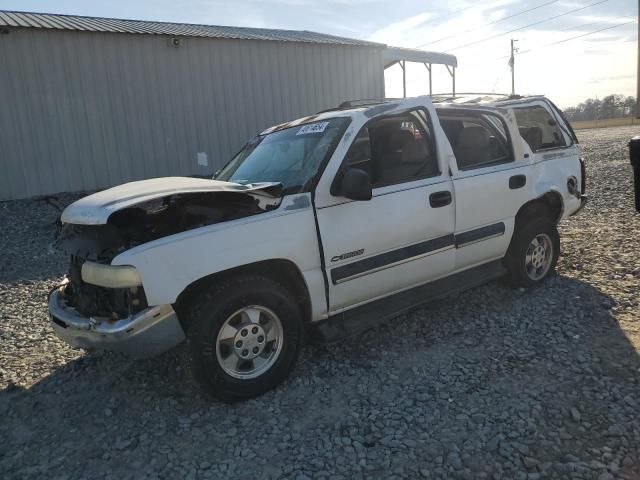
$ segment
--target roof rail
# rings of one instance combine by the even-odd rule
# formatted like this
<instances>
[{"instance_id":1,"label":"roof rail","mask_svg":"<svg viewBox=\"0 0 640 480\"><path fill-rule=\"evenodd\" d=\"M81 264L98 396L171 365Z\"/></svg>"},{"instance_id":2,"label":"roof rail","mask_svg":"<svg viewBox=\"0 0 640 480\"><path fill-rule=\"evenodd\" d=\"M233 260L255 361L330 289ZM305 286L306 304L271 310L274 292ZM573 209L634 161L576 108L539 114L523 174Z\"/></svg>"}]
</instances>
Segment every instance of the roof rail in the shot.
<instances>
[{"instance_id":1,"label":"roof rail","mask_svg":"<svg viewBox=\"0 0 640 480\"><path fill-rule=\"evenodd\" d=\"M443 102L468 97L490 97L494 101L501 101L519 99L524 96L492 92L457 92L455 93L439 93L430 95L430 96L434 102ZM471 99L467 102L477 102L477 99Z\"/></svg>"},{"instance_id":2,"label":"roof rail","mask_svg":"<svg viewBox=\"0 0 640 480\"><path fill-rule=\"evenodd\" d=\"M446 92L442 93L435 93L430 96L448 96L455 97L473 95L477 95L498 96L511 96L511 94L502 93L496 92L459 92L451 93Z\"/></svg>"},{"instance_id":3,"label":"roof rail","mask_svg":"<svg viewBox=\"0 0 640 480\"><path fill-rule=\"evenodd\" d=\"M327 109L317 112L317 114L340 110L344 110L348 109L365 107L370 106L377 105L393 101L398 101L403 99L399 98L371 98L369 99L362 99L348 100L341 103L336 107L331 108Z\"/></svg>"},{"instance_id":4,"label":"roof rail","mask_svg":"<svg viewBox=\"0 0 640 480\"><path fill-rule=\"evenodd\" d=\"M402 99L396 98L371 98L367 99L358 99L345 101L341 103L338 107L340 109L354 108L367 106L372 105L380 104L392 101L397 101Z\"/></svg>"}]
</instances>

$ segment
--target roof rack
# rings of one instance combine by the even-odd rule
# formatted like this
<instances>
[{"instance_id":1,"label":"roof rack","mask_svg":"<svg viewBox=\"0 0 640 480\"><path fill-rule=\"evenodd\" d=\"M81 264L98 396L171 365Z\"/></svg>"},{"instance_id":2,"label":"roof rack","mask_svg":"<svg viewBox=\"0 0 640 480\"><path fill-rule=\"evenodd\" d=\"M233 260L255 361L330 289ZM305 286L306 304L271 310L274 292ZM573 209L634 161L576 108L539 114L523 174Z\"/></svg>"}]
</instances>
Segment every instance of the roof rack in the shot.
<instances>
[{"instance_id":1,"label":"roof rack","mask_svg":"<svg viewBox=\"0 0 640 480\"><path fill-rule=\"evenodd\" d=\"M372 98L370 99L358 99L345 101L341 103L338 107L339 109L343 109L363 107L385 103L392 101L397 101L402 99L398 98Z\"/></svg>"},{"instance_id":2,"label":"roof rack","mask_svg":"<svg viewBox=\"0 0 640 480\"><path fill-rule=\"evenodd\" d=\"M362 99L348 100L341 103L336 107L326 109L316 113L323 113L340 110L345 110L349 109L366 107L385 103L393 101L398 101L403 99L397 98L372 98L368 99Z\"/></svg>"},{"instance_id":3,"label":"roof rack","mask_svg":"<svg viewBox=\"0 0 640 480\"><path fill-rule=\"evenodd\" d=\"M467 99L459 103L478 103L482 101L503 101L524 98L520 95L514 95L502 93L490 92L492 93L484 92L458 92L454 93L439 93L430 95L432 101L437 103L442 102L453 101L459 99Z\"/></svg>"}]
</instances>

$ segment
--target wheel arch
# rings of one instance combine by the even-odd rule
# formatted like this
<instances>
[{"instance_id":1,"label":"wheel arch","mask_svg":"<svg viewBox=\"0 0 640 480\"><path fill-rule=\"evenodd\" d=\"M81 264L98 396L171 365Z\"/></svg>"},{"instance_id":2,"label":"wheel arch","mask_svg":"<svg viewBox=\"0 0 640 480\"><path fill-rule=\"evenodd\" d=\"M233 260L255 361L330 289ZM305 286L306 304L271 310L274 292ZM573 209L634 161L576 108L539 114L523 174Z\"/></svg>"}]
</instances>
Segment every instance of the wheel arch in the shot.
<instances>
[{"instance_id":1,"label":"wheel arch","mask_svg":"<svg viewBox=\"0 0 640 480\"><path fill-rule=\"evenodd\" d=\"M516 224L534 216L541 215L546 215L550 217L553 223L557 225L562 218L564 213L564 202L562 196L557 190L549 189L549 190L524 204L519 210L516 215Z\"/></svg>"},{"instance_id":2,"label":"wheel arch","mask_svg":"<svg viewBox=\"0 0 640 480\"><path fill-rule=\"evenodd\" d=\"M237 275L257 274L279 282L293 294L302 313L304 324L308 325L311 320L311 301L308 286L301 271L295 263L287 259L279 258L259 261L216 272L198 279L186 286L178 296L173 306L177 313L180 320L186 318L185 312L195 295L221 281ZM182 327L186 330L188 326L181 320Z\"/></svg>"}]
</instances>

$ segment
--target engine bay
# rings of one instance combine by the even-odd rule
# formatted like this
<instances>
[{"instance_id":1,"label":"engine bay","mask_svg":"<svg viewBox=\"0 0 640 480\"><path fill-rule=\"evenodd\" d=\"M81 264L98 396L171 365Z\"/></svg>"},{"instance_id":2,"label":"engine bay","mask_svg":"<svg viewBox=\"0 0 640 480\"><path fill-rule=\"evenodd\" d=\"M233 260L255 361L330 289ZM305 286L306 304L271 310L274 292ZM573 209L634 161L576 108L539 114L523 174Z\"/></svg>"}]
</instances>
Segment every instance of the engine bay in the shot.
<instances>
[{"instance_id":1,"label":"engine bay","mask_svg":"<svg viewBox=\"0 0 640 480\"><path fill-rule=\"evenodd\" d=\"M69 281L64 291L65 301L83 315L115 320L128 317L148 307L143 287L119 288L107 288L83 282L81 273L83 263L87 261L109 264L118 254L142 244L164 237L205 226L263 213L278 206L261 207L257 199L250 195L232 192L199 193L173 195L153 200L117 211L110 215L106 224L96 225L63 224L56 242L71 258L67 277Z\"/></svg>"}]
</instances>

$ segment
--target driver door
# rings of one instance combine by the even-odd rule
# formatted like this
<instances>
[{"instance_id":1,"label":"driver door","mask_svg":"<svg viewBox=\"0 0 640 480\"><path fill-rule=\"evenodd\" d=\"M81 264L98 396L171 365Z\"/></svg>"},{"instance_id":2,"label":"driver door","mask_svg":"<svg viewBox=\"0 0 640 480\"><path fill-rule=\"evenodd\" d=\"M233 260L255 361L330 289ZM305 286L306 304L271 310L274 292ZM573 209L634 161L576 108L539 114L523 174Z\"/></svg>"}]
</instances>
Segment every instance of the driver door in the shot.
<instances>
[{"instance_id":1,"label":"driver door","mask_svg":"<svg viewBox=\"0 0 640 480\"><path fill-rule=\"evenodd\" d=\"M372 199L367 201L353 201L343 197L333 198L332 202L316 205L318 223L322 241L324 261L329 284L329 302L331 314L395 293L446 275L452 271L455 259L454 224L455 206L452 181L447 172L440 172L428 111L417 109L403 114L375 119L364 126L356 136L344 160L336 179L348 168L357 168L368 173L372 183Z\"/></svg>"}]
</instances>

